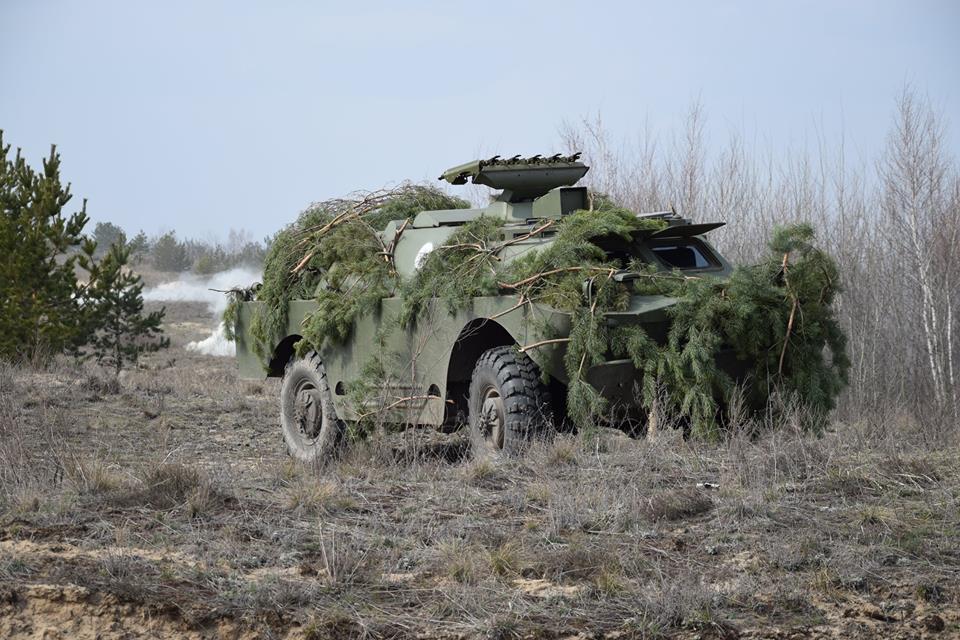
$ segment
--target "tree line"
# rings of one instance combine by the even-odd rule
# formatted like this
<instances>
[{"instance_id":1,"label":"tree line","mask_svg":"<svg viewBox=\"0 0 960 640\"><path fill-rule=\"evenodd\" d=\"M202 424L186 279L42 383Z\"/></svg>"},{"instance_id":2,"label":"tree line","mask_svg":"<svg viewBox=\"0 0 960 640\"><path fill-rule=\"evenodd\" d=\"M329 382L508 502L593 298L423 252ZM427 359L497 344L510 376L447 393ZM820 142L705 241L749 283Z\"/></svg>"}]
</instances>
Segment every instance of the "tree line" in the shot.
<instances>
[{"instance_id":1,"label":"tree line","mask_svg":"<svg viewBox=\"0 0 960 640\"><path fill-rule=\"evenodd\" d=\"M110 222L98 222L93 229L93 238L102 251L115 244L123 244L129 248L132 262L142 267L150 267L157 271L171 273L191 272L206 275L244 265L260 267L271 239L267 238L261 241L254 241L247 232L231 229L225 242L208 241L195 239L179 239L173 230L150 237L142 230L131 238L117 225Z\"/></svg>"}]
</instances>

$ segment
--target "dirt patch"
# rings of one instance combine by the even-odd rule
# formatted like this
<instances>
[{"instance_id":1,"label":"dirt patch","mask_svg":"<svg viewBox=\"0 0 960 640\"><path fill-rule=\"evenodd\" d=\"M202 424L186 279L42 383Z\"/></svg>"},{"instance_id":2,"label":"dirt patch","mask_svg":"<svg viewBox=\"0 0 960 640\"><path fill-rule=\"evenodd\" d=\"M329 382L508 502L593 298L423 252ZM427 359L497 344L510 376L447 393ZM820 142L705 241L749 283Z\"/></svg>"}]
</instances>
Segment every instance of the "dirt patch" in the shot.
<instances>
[{"instance_id":1,"label":"dirt patch","mask_svg":"<svg viewBox=\"0 0 960 640\"><path fill-rule=\"evenodd\" d=\"M181 623L162 616L152 616L135 606L123 604L110 594L93 593L79 586L35 584L17 590L0 603L0 636L7 638L34 638L48 640L121 640L133 637L201 639L205 636L201 633L190 629Z\"/></svg>"},{"instance_id":2,"label":"dirt patch","mask_svg":"<svg viewBox=\"0 0 960 640\"><path fill-rule=\"evenodd\" d=\"M575 597L584 589L580 586L574 585L559 585L543 579L521 579L514 580L514 586L522 592L529 595L541 598L550 598L563 597L568 598Z\"/></svg>"}]
</instances>

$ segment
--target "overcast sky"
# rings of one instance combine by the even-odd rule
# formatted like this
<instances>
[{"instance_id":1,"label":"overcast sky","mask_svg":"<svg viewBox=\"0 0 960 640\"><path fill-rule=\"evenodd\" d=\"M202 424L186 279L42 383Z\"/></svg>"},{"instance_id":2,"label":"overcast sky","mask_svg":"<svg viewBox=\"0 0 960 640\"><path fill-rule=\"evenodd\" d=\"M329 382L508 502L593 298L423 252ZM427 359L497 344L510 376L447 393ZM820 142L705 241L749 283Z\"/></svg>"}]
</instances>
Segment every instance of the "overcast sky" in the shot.
<instances>
[{"instance_id":1,"label":"overcast sky","mask_svg":"<svg viewBox=\"0 0 960 640\"><path fill-rule=\"evenodd\" d=\"M648 126L666 137L678 127L692 100L701 100L707 117L708 144L720 144L732 128L772 151L813 145L818 130L833 138L842 128L849 148L867 158L883 144L897 93L909 82L951 121L948 149L956 157L960 147L960 1L704 2L319 2L80 1L0 0L0 126L7 140L37 163L55 141L76 197L87 197L92 219L115 221L129 231L176 230L181 236L222 237L230 227L249 229L259 238L291 220L308 202L408 179L433 181L445 168L484 155L560 151L559 125L599 112L614 135L626 138Z\"/></svg>"}]
</instances>

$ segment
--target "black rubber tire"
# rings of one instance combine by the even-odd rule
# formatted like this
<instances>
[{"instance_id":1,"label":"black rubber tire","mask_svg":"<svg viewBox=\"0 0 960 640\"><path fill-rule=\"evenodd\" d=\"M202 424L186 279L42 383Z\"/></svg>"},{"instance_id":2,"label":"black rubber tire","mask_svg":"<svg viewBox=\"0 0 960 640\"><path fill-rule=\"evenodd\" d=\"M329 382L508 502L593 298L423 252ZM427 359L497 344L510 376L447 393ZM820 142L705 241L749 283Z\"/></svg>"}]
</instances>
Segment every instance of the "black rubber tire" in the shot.
<instances>
[{"instance_id":1,"label":"black rubber tire","mask_svg":"<svg viewBox=\"0 0 960 640\"><path fill-rule=\"evenodd\" d=\"M280 419L284 440L291 456L305 462L331 457L336 453L343 439L344 423L337 417L322 361L316 352L310 352L305 357L291 361L286 367L280 393Z\"/></svg>"},{"instance_id":2,"label":"black rubber tire","mask_svg":"<svg viewBox=\"0 0 960 640\"><path fill-rule=\"evenodd\" d=\"M474 455L515 454L521 452L533 437L549 432L553 425L553 418L549 391L540 378L539 368L527 355L519 352L514 345L488 349L479 358L474 368L471 378L468 403L470 438ZM498 405L500 418L499 437L493 434L489 424L484 418L485 407L494 407Z\"/></svg>"}]
</instances>

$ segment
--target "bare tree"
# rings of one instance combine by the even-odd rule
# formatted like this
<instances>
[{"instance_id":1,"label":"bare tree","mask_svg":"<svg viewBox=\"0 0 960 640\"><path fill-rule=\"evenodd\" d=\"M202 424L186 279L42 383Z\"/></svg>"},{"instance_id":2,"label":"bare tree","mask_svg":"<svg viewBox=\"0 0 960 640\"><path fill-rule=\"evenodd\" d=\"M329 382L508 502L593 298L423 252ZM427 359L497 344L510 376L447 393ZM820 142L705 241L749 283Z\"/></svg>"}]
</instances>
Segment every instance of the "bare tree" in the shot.
<instances>
[{"instance_id":1,"label":"bare tree","mask_svg":"<svg viewBox=\"0 0 960 640\"><path fill-rule=\"evenodd\" d=\"M883 185L883 210L889 222L889 242L908 260L907 273L919 292L915 299L915 314L921 323L934 400L939 407L949 406L956 411L956 391L953 369L952 323L953 319L952 296L950 290L953 267L951 260L956 231L949 229L950 215L947 205L947 179L949 168L943 149L944 130L940 120L929 104L919 102L908 89L899 97L896 120L878 169Z\"/></svg>"},{"instance_id":2,"label":"bare tree","mask_svg":"<svg viewBox=\"0 0 960 640\"><path fill-rule=\"evenodd\" d=\"M705 117L702 104L697 100L691 104L687 114L683 139L682 143L675 143L675 162L667 163L667 171L672 183L672 199L671 206L688 215L692 212L701 211L703 202L702 195L706 188L704 170L705 159L704 142Z\"/></svg>"}]
</instances>

